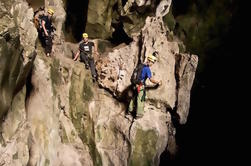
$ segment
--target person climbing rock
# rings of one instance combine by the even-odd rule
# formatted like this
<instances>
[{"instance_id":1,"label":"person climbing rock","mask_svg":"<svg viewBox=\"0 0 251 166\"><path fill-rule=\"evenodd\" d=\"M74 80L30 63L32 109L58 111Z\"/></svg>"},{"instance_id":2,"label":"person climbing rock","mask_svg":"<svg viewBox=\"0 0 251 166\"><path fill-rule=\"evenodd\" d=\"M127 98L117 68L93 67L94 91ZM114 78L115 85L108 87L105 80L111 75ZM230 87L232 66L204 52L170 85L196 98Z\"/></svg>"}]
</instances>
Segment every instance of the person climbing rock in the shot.
<instances>
[{"instance_id":1,"label":"person climbing rock","mask_svg":"<svg viewBox=\"0 0 251 166\"><path fill-rule=\"evenodd\" d=\"M48 56L49 57L52 51L52 47L53 43L52 41L53 37L53 32L55 28L53 27L52 22L52 17L54 13L54 12L50 7L47 12L48 14L49 15L44 15L42 18L42 23L41 21L42 27L42 35L44 42L45 46L45 50L46 56Z\"/></svg>"},{"instance_id":2,"label":"person climbing rock","mask_svg":"<svg viewBox=\"0 0 251 166\"><path fill-rule=\"evenodd\" d=\"M90 66L90 68L94 83L96 81L97 77L96 69L95 68L94 59L92 55L92 47L94 48L94 52L98 57L99 55L96 45L95 46L94 42L90 42L88 39L88 35L87 33L83 33L82 36L83 40L81 41L79 45L79 49L76 54L73 60L76 61L80 54L80 61L83 62L84 62L86 70L87 68L88 70Z\"/></svg>"},{"instance_id":3,"label":"person climbing rock","mask_svg":"<svg viewBox=\"0 0 251 166\"><path fill-rule=\"evenodd\" d=\"M131 80L134 85L135 94L133 98L130 101L129 107L128 110L131 115L134 109L135 103L136 105L136 119L143 117L144 110L145 96L146 94L145 90L146 80L148 79L153 83L159 86L162 85L162 81L156 81L156 80L152 78L152 75L150 67L154 64L157 58L153 55L151 54L145 59L147 59L145 63L139 65L137 71L139 76L135 76L136 81L132 81L132 78ZM139 81L136 80L139 79Z\"/></svg>"}]
</instances>

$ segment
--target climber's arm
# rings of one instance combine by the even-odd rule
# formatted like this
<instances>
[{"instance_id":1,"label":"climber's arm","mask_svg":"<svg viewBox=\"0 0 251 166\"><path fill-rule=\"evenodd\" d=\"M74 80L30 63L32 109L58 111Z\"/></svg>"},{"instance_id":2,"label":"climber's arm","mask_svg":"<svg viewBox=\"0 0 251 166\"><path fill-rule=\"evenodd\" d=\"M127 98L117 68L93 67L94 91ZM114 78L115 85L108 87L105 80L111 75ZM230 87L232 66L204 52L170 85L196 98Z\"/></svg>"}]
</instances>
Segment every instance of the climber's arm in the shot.
<instances>
[{"instance_id":1,"label":"climber's arm","mask_svg":"<svg viewBox=\"0 0 251 166\"><path fill-rule=\"evenodd\" d=\"M76 61L79 56L80 52L79 49L75 55L74 59L72 60Z\"/></svg>"},{"instance_id":2,"label":"climber's arm","mask_svg":"<svg viewBox=\"0 0 251 166\"><path fill-rule=\"evenodd\" d=\"M152 83L160 85L162 84L162 81L158 81L152 78L149 79Z\"/></svg>"},{"instance_id":3,"label":"climber's arm","mask_svg":"<svg viewBox=\"0 0 251 166\"><path fill-rule=\"evenodd\" d=\"M44 31L46 36L48 36L47 30L46 30L45 26L45 22L46 21L42 20L42 27Z\"/></svg>"}]
</instances>

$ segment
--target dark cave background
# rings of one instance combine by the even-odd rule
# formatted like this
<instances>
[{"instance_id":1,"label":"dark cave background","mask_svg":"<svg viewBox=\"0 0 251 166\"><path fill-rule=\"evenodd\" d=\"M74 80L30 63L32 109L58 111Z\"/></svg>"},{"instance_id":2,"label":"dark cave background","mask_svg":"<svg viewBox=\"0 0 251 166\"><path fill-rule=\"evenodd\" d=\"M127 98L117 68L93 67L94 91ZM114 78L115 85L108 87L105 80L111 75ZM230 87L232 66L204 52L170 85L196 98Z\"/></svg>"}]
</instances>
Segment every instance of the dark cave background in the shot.
<instances>
[{"instance_id":1,"label":"dark cave background","mask_svg":"<svg viewBox=\"0 0 251 166\"><path fill-rule=\"evenodd\" d=\"M213 23L213 26L208 29L210 32L207 37L200 34L200 29L192 35L197 35L199 41L196 45L192 45L194 41L186 41L189 37L182 41L188 45L187 51L199 55L199 62L193 87L191 93L191 105L187 123L185 125L177 126L176 139L178 147L178 152L176 156L172 157L166 152L161 157L161 166L167 165L170 166L196 164L205 165L227 163L232 163L236 162L240 164L244 160L241 160L243 153L241 149L241 145L238 139L242 134L242 127L239 127L242 120L242 114L238 112L242 110L239 103L239 99L241 91L241 86L244 86L241 75L244 71L240 69L244 66L243 60L245 61L243 52L245 49L243 41L245 31L241 21L242 20L240 6L240 2L236 0L229 1L199 0L173 0L172 12L175 18L189 14L196 6L198 15L205 20L202 24L207 24L210 15L215 13L216 17ZM216 7L214 11L212 7ZM203 41L206 37L207 41Z\"/></svg>"},{"instance_id":2,"label":"dark cave background","mask_svg":"<svg viewBox=\"0 0 251 166\"><path fill-rule=\"evenodd\" d=\"M84 33L87 20L88 12L88 6L89 0L81 0L83 1L75 0L65 0L65 9L66 13L65 30L65 38L70 41L77 42L81 41L82 37L82 33Z\"/></svg>"}]
</instances>

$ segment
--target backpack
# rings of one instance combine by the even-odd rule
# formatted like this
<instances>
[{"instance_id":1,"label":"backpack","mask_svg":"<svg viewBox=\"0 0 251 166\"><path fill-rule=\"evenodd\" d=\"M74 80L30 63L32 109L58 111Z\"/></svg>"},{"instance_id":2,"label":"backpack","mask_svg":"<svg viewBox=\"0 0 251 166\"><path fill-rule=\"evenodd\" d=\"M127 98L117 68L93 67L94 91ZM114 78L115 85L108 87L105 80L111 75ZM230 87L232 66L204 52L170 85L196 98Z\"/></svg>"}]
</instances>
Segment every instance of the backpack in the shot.
<instances>
[{"instance_id":1,"label":"backpack","mask_svg":"<svg viewBox=\"0 0 251 166\"><path fill-rule=\"evenodd\" d=\"M141 82L141 77L142 71L144 67L144 64L140 63L141 64L137 64L139 65L135 68L131 77L131 83L135 85L138 84L142 83Z\"/></svg>"},{"instance_id":2,"label":"backpack","mask_svg":"<svg viewBox=\"0 0 251 166\"><path fill-rule=\"evenodd\" d=\"M37 14L34 19L34 23L36 27L39 34L43 36L45 35L44 32L42 25L42 21L44 17L46 17L43 13L41 14ZM46 29L53 33L56 29L53 25L51 25L51 29Z\"/></svg>"},{"instance_id":3,"label":"backpack","mask_svg":"<svg viewBox=\"0 0 251 166\"><path fill-rule=\"evenodd\" d=\"M42 25L42 17L43 19L44 15L39 15L38 18L38 25L37 30L38 28L39 32L41 32L43 28Z\"/></svg>"},{"instance_id":4,"label":"backpack","mask_svg":"<svg viewBox=\"0 0 251 166\"><path fill-rule=\"evenodd\" d=\"M40 31L42 28L42 17L43 17L45 12L44 11L44 7L41 7L35 11L34 12L34 21L33 19L36 28Z\"/></svg>"}]
</instances>

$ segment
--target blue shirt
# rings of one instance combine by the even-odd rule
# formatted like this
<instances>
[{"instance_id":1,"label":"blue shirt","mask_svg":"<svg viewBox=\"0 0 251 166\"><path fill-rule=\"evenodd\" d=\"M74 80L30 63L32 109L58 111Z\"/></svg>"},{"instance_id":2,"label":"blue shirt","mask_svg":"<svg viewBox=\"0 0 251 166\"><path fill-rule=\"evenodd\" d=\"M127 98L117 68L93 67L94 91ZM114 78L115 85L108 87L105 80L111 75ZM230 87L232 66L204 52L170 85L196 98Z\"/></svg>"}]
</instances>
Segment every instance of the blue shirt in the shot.
<instances>
[{"instance_id":1,"label":"blue shirt","mask_svg":"<svg viewBox=\"0 0 251 166\"><path fill-rule=\"evenodd\" d=\"M151 70L150 70L149 66L145 65L142 70L141 78L141 82L142 80L145 85L145 82L148 77L150 79L152 76Z\"/></svg>"}]
</instances>

